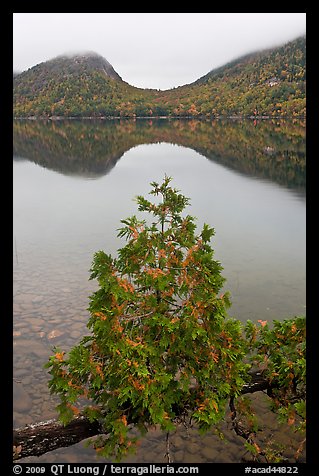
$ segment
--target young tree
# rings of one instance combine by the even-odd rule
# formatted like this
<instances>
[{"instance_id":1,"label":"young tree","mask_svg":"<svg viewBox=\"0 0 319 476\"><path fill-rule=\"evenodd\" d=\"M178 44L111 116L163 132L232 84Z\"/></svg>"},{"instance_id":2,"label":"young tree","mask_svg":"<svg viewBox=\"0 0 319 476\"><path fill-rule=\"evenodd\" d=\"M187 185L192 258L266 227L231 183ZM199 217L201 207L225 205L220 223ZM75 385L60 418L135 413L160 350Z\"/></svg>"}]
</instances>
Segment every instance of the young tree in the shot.
<instances>
[{"instance_id":1,"label":"young tree","mask_svg":"<svg viewBox=\"0 0 319 476\"><path fill-rule=\"evenodd\" d=\"M92 332L83 338L67 355L57 348L47 365L52 377L49 383L51 392L60 395L61 402L57 408L61 419L66 425L80 412L93 421L99 421L104 432L92 443L102 456L119 459L135 447L137 436L130 431L133 426L143 435L152 426L157 425L167 433L175 429L178 422L194 422L202 432L223 420L229 403L233 417L234 429L238 430L235 403L248 379L251 367L246 354L251 353L256 366L263 344L257 338L257 329L252 323L248 323L245 338L241 323L228 317L226 311L230 303L228 293L221 292L224 284L221 265L215 258L210 243L215 231L204 223L201 233L197 234L193 216L182 214L190 200L170 186L171 178L166 176L161 184L153 182L150 194L155 197L154 203L141 196L137 197L138 210L149 215L148 221L135 216L122 220L118 235L127 241L114 258L103 251L95 253L90 276L98 281L99 288L90 298L88 329ZM264 332L261 338L270 340L271 336Z\"/></svg>"}]
</instances>

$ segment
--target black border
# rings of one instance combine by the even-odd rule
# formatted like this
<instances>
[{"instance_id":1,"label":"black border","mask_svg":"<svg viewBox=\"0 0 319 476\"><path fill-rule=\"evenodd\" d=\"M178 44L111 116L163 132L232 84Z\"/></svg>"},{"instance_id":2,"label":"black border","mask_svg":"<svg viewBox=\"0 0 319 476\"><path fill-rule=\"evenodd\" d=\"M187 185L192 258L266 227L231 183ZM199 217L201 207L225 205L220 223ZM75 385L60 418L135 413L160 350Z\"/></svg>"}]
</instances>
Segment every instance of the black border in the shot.
<instances>
[{"instance_id":1,"label":"black border","mask_svg":"<svg viewBox=\"0 0 319 476\"><path fill-rule=\"evenodd\" d=\"M319 267L317 247L318 196L316 192L319 160L318 153L319 118L318 99L319 84L316 72L318 60L318 54L316 28L318 24L318 18L315 9L304 8L307 21L307 154L307 315L307 384L308 388L307 409L308 416L307 433L307 468L318 464L319 438L317 434L319 426L319 415L317 399L317 373L316 350L318 335L319 311L318 307L319 287L318 271ZM10 227L12 231L12 208L8 207L8 201L13 195L12 190L13 182L9 167L12 150L12 103L13 15L14 11L25 11L25 6L32 7L24 3L22 6L15 5L8 11L2 11L1 18L2 52L1 56L2 64L1 72L2 88L0 98L1 136L5 144L5 152L2 156L2 162L5 166L2 189L3 199L2 235L5 239L2 249L2 255L5 259L5 268L9 269L3 274L5 305L2 314L2 321L5 335L2 339L5 343L2 353L2 369L5 373L2 394L2 413L6 420L3 430L1 468L10 467L9 472L3 474L12 474L12 364L13 359L12 338L12 267L11 254L7 251L11 246L13 252L13 237L9 234ZM216 469L234 470L234 474L244 474L244 465L240 463L236 464L202 463L194 466L200 466L200 474L212 468L210 464L215 464ZM33 9L42 12L43 5ZM298 473L306 475L306 468Z\"/></svg>"}]
</instances>

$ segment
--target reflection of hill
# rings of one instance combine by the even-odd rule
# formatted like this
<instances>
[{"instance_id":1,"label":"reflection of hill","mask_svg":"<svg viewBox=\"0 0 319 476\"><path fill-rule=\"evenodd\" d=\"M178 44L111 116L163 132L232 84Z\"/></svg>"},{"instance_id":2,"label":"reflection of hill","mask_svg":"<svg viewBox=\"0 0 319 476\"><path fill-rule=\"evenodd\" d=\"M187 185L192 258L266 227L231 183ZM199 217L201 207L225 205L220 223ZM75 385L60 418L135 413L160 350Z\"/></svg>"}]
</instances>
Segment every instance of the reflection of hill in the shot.
<instances>
[{"instance_id":1,"label":"reflection of hill","mask_svg":"<svg viewBox=\"0 0 319 476\"><path fill-rule=\"evenodd\" d=\"M63 121L14 121L14 155L26 158L40 165L62 173L86 176L98 176L108 173L125 152L136 145L148 143L167 142L192 148L209 159L242 173L268 179L288 187L301 190L305 190L305 127L301 122L261 121L256 124L252 121L218 121L209 122L194 120L150 120L78 121L67 120Z\"/></svg>"}]
</instances>

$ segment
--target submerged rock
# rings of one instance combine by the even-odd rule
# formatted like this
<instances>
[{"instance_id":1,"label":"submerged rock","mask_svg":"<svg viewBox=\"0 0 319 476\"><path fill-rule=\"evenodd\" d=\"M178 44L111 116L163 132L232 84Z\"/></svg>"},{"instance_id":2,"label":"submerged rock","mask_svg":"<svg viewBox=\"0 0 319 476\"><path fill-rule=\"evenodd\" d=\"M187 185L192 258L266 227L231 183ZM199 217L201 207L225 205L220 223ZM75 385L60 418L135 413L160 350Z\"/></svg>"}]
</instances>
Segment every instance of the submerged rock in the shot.
<instances>
[{"instance_id":1,"label":"submerged rock","mask_svg":"<svg viewBox=\"0 0 319 476\"><path fill-rule=\"evenodd\" d=\"M22 383L18 383L14 381L13 382L13 401L14 411L19 412L17 413L22 413L30 411L32 407L32 401L29 395L25 389L24 388Z\"/></svg>"},{"instance_id":2,"label":"submerged rock","mask_svg":"<svg viewBox=\"0 0 319 476\"><path fill-rule=\"evenodd\" d=\"M54 329L56 330L53 330L47 334L47 339L51 340L61 336L65 333L64 332L58 329Z\"/></svg>"}]
</instances>

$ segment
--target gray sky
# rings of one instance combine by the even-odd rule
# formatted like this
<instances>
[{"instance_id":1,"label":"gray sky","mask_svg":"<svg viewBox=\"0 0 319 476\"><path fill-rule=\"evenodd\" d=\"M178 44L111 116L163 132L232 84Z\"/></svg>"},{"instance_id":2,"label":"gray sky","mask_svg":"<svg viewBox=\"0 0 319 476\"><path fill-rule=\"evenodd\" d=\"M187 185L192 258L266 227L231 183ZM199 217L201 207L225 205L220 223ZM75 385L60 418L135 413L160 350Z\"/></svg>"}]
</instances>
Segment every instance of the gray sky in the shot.
<instances>
[{"instance_id":1,"label":"gray sky","mask_svg":"<svg viewBox=\"0 0 319 476\"><path fill-rule=\"evenodd\" d=\"M168 89L192 82L210 71L244 54L258 50L283 44L306 33L306 13L13 13L13 71L22 71L42 62L63 54L93 51L101 55L110 62L123 80L137 87L163 89Z\"/></svg>"}]
</instances>

